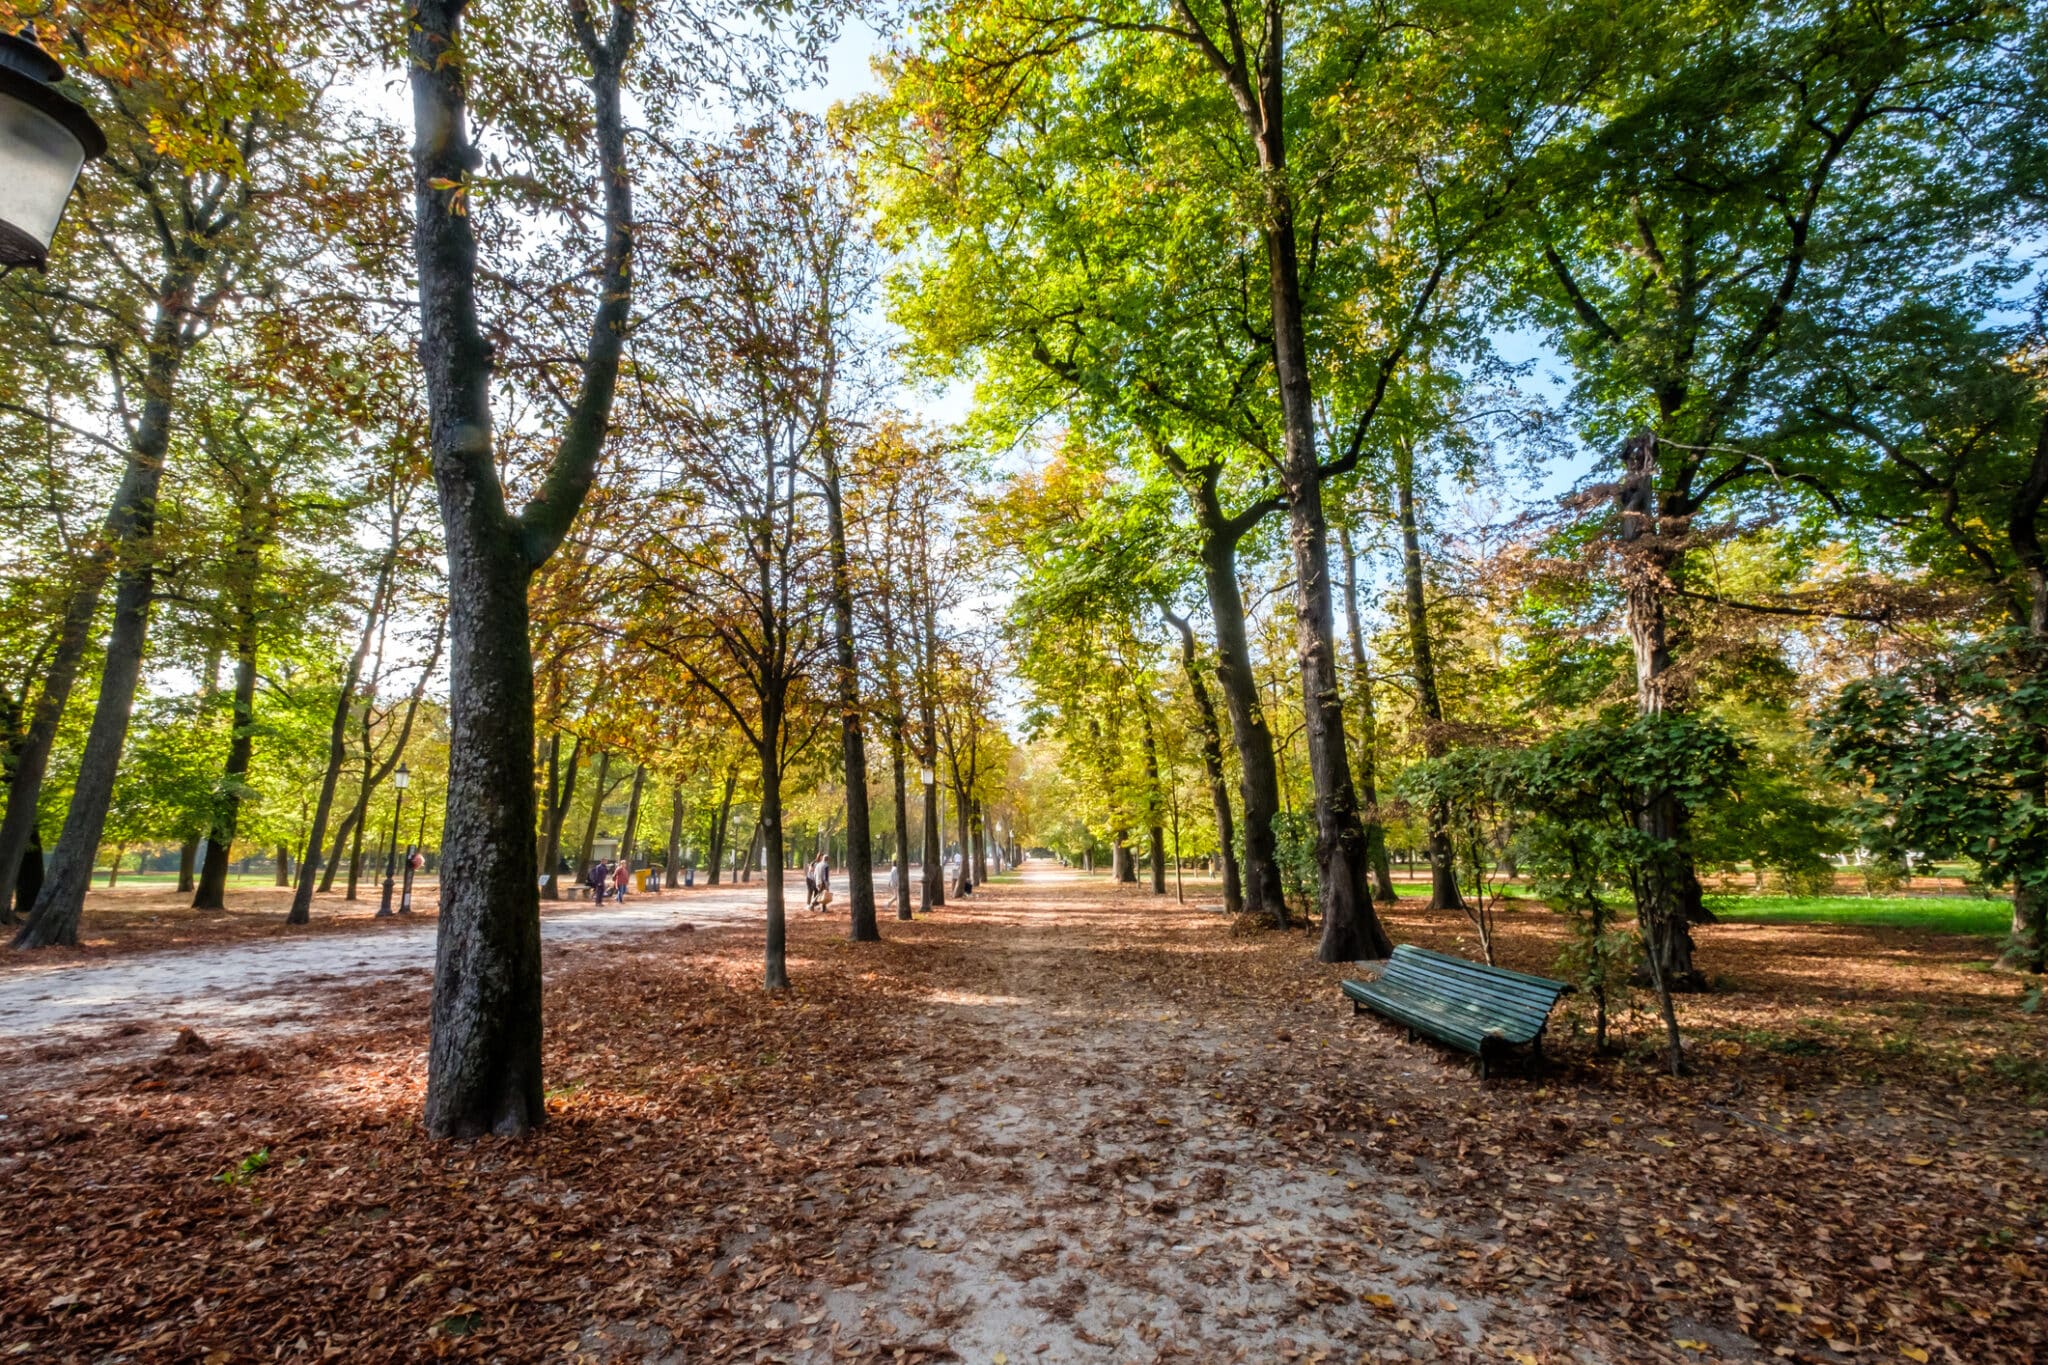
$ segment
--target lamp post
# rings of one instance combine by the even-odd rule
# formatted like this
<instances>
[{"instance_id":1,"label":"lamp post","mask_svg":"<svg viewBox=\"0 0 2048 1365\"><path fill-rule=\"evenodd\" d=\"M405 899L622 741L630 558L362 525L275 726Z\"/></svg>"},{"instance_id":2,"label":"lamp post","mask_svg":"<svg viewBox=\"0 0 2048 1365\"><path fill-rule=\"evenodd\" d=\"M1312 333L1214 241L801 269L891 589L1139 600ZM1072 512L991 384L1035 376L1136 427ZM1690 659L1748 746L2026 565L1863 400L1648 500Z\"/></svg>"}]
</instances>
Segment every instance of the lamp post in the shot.
<instances>
[{"instance_id":1,"label":"lamp post","mask_svg":"<svg viewBox=\"0 0 2048 1365\"><path fill-rule=\"evenodd\" d=\"M29 265L40 270L46 264L50 245L84 162L99 157L107 147L104 135L84 108L54 88L64 74L62 66L36 43L32 27L16 35L0 34L0 270Z\"/></svg>"},{"instance_id":2,"label":"lamp post","mask_svg":"<svg viewBox=\"0 0 2048 1365\"><path fill-rule=\"evenodd\" d=\"M396 844L405 790L409 785L410 777L408 767L402 762L393 776L395 792L394 811L382 889L382 897L377 917L389 917L392 913L392 898L396 858Z\"/></svg>"}]
</instances>

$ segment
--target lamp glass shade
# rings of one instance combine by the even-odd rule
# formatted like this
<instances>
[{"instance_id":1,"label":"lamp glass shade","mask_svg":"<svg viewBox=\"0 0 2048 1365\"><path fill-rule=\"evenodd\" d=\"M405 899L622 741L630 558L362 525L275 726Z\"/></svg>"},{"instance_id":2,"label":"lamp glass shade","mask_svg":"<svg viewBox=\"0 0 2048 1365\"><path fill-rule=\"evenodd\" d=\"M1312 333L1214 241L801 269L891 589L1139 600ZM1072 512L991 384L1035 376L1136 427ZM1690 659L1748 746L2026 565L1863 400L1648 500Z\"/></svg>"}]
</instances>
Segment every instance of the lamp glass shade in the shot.
<instances>
[{"instance_id":1,"label":"lamp glass shade","mask_svg":"<svg viewBox=\"0 0 2048 1365\"><path fill-rule=\"evenodd\" d=\"M49 247L85 159L85 147L57 119L21 100L0 84L0 265L41 265L46 261Z\"/></svg>"},{"instance_id":2,"label":"lamp glass shade","mask_svg":"<svg viewBox=\"0 0 2048 1365\"><path fill-rule=\"evenodd\" d=\"M395 787L401 791L406 790L410 783L410 775L407 766L402 762L393 777Z\"/></svg>"},{"instance_id":3,"label":"lamp glass shade","mask_svg":"<svg viewBox=\"0 0 2048 1365\"><path fill-rule=\"evenodd\" d=\"M934 771L929 767L922 767L920 770L920 779L923 786L928 787L934 785Z\"/></svg>"},{"instance_id":4,"label":"lamp glass shade","mask_svg":"<svg viewBox=\"0 0 2048 1365\"><path fill-rule=\"evenodd\" d=\"M34 42L31 30L18 35L0 32L0 267L42 266L84 161L105 152L105 137L86 110L54 87L63 75L62 67Z\"/></svg>"}]
</instances>

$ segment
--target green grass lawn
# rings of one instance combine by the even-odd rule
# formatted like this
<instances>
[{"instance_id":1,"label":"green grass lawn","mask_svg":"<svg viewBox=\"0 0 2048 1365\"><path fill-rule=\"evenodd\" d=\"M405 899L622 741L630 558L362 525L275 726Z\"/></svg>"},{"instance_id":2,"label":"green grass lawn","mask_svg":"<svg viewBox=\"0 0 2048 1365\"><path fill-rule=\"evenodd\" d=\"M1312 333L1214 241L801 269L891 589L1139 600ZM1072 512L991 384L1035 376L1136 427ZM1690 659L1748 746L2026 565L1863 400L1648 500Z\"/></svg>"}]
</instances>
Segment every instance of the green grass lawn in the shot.
<instances>
[{"instance_id":1,"label":"green grass lawn","mask_svg":"<svg viewBox=\"0 0 2048 1365\"><path fill-rule=\"evenodd\" d=\"M1427 900L1432 892L1428 881L1413 882L1396 880L1394 884L1397 898ZM1513 883L1489 882L1489 895L1501 895L1510 900L1530 898L1533 893L1525 886ZM1469 895L1470 887L1466 884L1464 888Z\"/></svg>"},{"instance_id":2,"label":"green grass lawn","mask_svg":"<svg viewBox=\"0 0 2048 1365\"><path fill-rule=\"evenodd\" d=\"M2005 936L2011 929L2011 908L2006 900L1969 897L1885 897L1851 896L1799 897L1776 895L1709 895L1705 902L1721 920L1737 923L1809 923L1883 926L1935 932ZM1430 889L1427 883L1395 882L1397 894L1401 900L1426 900ZM1525 886L1509 885L1502 889L1510 900L1529 898L1532 894Z\"/></svg>"},{"instance_id":3,"label":"green grass lawn","mask_svg":"<svg viewBox=\"0 0 2048 1365\"><path fill-rule=\"evenodd\" d=\"M1847 896L1814 897L1709 895L1705 901L1718 917L1729 922L1768 923L1796 922L1886 926L1927 931L2003 936L2011 930L2011 907L2006 901L1959 897L1881 897Z\"/></svg>"}]
</instances>

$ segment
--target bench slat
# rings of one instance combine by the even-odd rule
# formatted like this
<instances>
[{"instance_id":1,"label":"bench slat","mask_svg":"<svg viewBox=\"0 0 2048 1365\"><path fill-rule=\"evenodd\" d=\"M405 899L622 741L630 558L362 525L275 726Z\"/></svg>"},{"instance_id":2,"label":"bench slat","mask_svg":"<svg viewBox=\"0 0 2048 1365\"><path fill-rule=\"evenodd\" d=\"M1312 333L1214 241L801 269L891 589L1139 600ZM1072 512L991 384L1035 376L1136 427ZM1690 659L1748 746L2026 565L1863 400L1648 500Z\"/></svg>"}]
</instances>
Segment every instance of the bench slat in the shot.
<instances>
[{"instance_id":1,"label":"bench slat","mask_svg":"<svg viewBox=\"0 0 2048 1365\"><path fill-rule=\"evenodd\" d=\"M1467 984L1506 996L1545 1000L1553 1000L1569 987L1564 983L1549 979L1533 977L1416 949L1405 956L1398 948L1382 978L1439 979Z\"/></svg>"},{"instance_id":2,"label":"bench slat","mask_svg":"<svg viewBox=\"0 0 2048 1365\"><path fill-rule=\"evenodd\" d=\"M1348 998L1416 1031L1483 1057L1490 1046L1520 1046L1539 1040L1557 1000L1572 989L1568 983L1498 968L1408 945L1397 947L1377 980L1370 982L1344 981L1341 988Z\"/></svg>"},{"instance_id":3,"label":"bench slat","mask_svg":"<svg viewBox=\"0 0 2048 1365\"><path fill-rule=\"evenodd\" d=\"M1381 994L1375 998L1398 1006L1405 1012L1433 1022L1427 1031L1438 1037L1440 1030L1472 1038L1496 1037L1509 1044L1520 1045L1532 1041L1543 1025L1502 1019L1496 1016L1444 1004L1439 1001L1403 994Z\"/></svg>"}]
</instances>

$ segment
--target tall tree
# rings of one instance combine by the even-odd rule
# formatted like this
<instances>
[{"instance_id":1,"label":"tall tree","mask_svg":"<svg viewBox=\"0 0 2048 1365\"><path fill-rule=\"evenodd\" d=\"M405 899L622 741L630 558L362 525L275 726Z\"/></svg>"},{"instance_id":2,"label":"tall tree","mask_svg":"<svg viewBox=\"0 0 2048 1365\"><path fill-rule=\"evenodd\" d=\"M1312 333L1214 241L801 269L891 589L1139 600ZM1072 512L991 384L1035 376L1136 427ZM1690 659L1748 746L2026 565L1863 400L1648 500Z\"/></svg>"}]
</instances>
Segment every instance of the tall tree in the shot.
<instances>
[{"instance_id":1,"label":"tall tree","mask_svg":"<svg viewBox=\"0 0 2048 1365\"><path fill-rule=\"evenodd\" d=\"M1783 375L1811 362L1819 315L1848 297L1893 298L1945 259L1953 236L1926 202L1947 195L1951 168L1973 160L1967 133L1988 103L1983 72L2020 12L1977 0L1916 0L1890 6L1760 5L1737 12L1645 11L1614 78L1589 93L1546 159L1540 210L1518 220L1524 272L1511 298L1558 338L1578 373L1575 395L1588 437L1617 452L1612 523L1613 572L1623 588L1638 710L1646 716L1685 710L1692 681L1683 602L1705 519L1780 485L1779 413L1765 397ZM1679 990L1703 986L1688 925L1706 920L1690 855L1677 857L1649 900L1649 942L1662 978ZM1685 850L1689 814L1668 795L1645 810L1645 835Z\"/></svg>"},{"instance_id":2,"label":"tall tree","mask_svg":"<svg viewBox=\"0 0 2048 1365\"><path fill-rule=\"evenodd\" d=\"M543 1122L538 892L533 863L533 704L527 592L529 580L565 537L589 487L603 448L632 300L632 191L622 101L625 68L635 41L636 8L620 0L607 4L602 34L587 0L572 0L567 12L576 48L588 69L602 221L597 300L562 436L531 501L516 515L508 509L495 448L489 389L494 350L478 316L478 240L470 200L483 159L472 137L469 108L474 64L489 42L464 43L465 0L425 0L413 9L407 45L414 112L414 240L420 307L420 359L428 397L432 466L440 500L448 563L451 644L450 771L442 855L445 878L439 918L425 1122L436 1138L521 1133Z\"/></svg>"},{"instance_id":3,"label":"tall tree","mask_svg":"<svg viewBox=\"0 0 2048 1365\"><path fill-rule=\"evenodd\" d=\"M1357 558L1352 541L1352 532L1348 521L1340 526L1339 538L1345 568L1344 583L1348 640L1352 667L1352 693L1359 701L1357 777L1367 835L1375 899L1383 903L1395 902L1385 831L1378 808L1378 733L1373 674L1365 651L1357 575Z\"/></svg>"},{"instance_id":4,"label":"tall tree","mask_svg":"<svg viewBox=\"0 0 2048 1365\"><path fill-rule=\"evenodd\" d=\"M1448 748L1445 717L1435 664L1435 649L1430 624L1415 492L1415 465L1413 444L1404 438L1397 440L1395 490L1402 551L1403 596L1416 701L1425 754L1432 759L1442 758ZM1459 883L1450 826L1451 815L1448 803L1440 797L1431 803L1428 812L1428 850L1432 874L1431 909L1463 909L1465 904Z\"/></svg>"}]
</instances>

